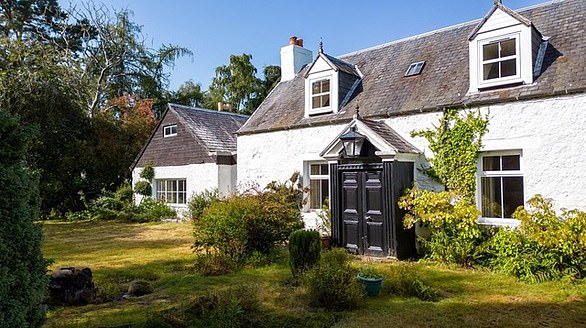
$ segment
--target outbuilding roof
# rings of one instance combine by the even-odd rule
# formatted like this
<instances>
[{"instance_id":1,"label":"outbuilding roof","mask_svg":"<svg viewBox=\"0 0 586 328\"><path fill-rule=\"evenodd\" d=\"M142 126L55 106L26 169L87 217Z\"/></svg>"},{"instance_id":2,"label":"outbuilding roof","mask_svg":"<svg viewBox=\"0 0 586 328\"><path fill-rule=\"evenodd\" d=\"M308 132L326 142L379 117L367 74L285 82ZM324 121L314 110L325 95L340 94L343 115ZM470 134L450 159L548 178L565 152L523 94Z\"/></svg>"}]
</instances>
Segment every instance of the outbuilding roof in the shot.
<instances>
[{"instance_id":1,"label":"outbuilding roof","mask_svg":"<svg viewBox=\"0 0 586 328\"><path fill-rule=\"evenodd\" d=\"M355 108L359 106L361 115L365 118L379 118L452 108L462 108L537 98L542 98L586 91L586 0L557 0L517 11L518 16L527 20L546 37L550 37L540 73L536 77L533 84L501 88L468 94L469 84L469 37L482 20L477 20L400 40L337 57L349 70L354 64L362 75L361 83L338 113L305 117L304 77L309 67L305 67L292 80L279 83L240 130L238 134L247 134L347 122L351 120ZM425 68L419 75L407 77L403 76L410 64L417 61L425 61Z\"/></svg>"}]
</instances>

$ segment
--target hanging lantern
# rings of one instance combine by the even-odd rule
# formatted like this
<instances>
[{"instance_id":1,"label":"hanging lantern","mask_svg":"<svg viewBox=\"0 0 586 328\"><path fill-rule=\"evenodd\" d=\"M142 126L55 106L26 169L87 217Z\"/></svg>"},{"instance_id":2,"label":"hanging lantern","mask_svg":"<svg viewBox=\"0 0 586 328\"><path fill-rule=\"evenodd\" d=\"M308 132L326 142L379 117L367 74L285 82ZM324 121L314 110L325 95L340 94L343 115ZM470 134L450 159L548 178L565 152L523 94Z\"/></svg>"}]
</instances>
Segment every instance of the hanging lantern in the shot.
<instances>
[{"instance_id":1,"label":"hanging lantern","mask_svg":"<svg viewBox=\"0 0 586 328\"><path fill-rule=\"evenodd\" d=\"M356 132L356 126L351 126L350 131L339 137L342 142L344 147L344 157L350 157L350 158L359 156L363 145L366 138L365 136L361 134Z\"/></svg>"}]
</instances>

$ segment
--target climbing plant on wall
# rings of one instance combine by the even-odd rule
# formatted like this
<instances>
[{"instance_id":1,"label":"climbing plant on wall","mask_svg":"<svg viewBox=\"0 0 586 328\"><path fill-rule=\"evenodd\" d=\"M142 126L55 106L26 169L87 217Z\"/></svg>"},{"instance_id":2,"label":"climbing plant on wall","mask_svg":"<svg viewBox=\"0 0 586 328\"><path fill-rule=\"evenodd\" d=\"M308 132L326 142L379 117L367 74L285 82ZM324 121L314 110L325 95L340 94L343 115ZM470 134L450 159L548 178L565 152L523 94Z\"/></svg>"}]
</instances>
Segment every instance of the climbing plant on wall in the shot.
<instances>
[{"instance_id":1,"label":"climbing plant on wall","mask_svg":"<svg viewBox=\"0 0 586 328\"><path fill-rule=\"evenodd\" d=\"M430 160L432 167L426 171L429 175L435 178L445 186L447 190L455 192L465 198L473 200L475 192L475 188L478 153L482 145L482 138L488 129L488 115L482 115L478 112L468 112L461 115L456 109L447 109L441 118L438 125L432 129L414 131L412 135L426 138L435 157Z\"/></svg>"}]
</instances>

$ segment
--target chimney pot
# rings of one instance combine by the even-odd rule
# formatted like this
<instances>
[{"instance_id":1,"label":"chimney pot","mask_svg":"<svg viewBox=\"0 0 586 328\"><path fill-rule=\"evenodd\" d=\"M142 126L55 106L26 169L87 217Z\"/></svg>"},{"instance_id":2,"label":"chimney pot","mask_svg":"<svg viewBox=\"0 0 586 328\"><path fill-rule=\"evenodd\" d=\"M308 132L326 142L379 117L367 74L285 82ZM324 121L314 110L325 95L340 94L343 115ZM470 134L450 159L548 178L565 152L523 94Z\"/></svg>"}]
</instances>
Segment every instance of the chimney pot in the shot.
<instances>
[{"instance_id":1,"label":"chimney pot","mask_svg":"<svg viewBox=\"0 0 586 328\"><path fill-rule=\"evenodd\" d=\"M303 47L303 40L302 38L298 38L296 42L296 45L302 47Z\"/></svg>"},{"instance_id":2,"label":"chimney pot","mask_svg":"<svg viewBox=\"0 0 586 328\"><path fill-rule=\"evenodd\" d=\"M291 36L289 39L289 44L294 45L298 44L297 43L297 37L295 36Z\"/></svg>"}]
</instances>

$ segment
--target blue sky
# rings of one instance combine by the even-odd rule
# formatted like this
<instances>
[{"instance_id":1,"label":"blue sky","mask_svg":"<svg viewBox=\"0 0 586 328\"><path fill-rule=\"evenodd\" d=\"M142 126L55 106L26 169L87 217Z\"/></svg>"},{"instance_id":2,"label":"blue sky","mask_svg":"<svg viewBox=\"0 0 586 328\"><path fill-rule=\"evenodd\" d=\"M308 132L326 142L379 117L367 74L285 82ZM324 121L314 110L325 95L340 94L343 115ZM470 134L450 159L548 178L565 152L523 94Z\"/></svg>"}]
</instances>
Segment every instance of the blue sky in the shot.
<instances>
[{"instance_id":1,"label":"blue sky","mask_svg":"<svg viewBox=\"0 0 586 328\"><path fill-rule=\"evenodd\" d=\"M216 67L227 64L231 54L247 53L252 55L254 64L261 73L264 66L280 64L280 48L287 44L290 36L295 35L304 39L304 45L315 53L321 36L326 53L336 56L410 36L481 18L486 14L493 4L493 0L452 0L448 1L432 0L405 1L389 0L336 1L314 0L263 1L251 0L230 1L208 0L95 0L111 8L128 9L133 13L133 20L141 26L151 46L156 47L162 44L174 44L188 48L194 52L193 58L181 58L171 72L170 88L175 90L185 81L191 79L207 88L213 76ZM513 10L545 2L543 0L503 0L504 4ZM71 0L59 0L63 8L68 8ZM74 4L82 1L73 0Z\"/></svg>"}]
</instances>

